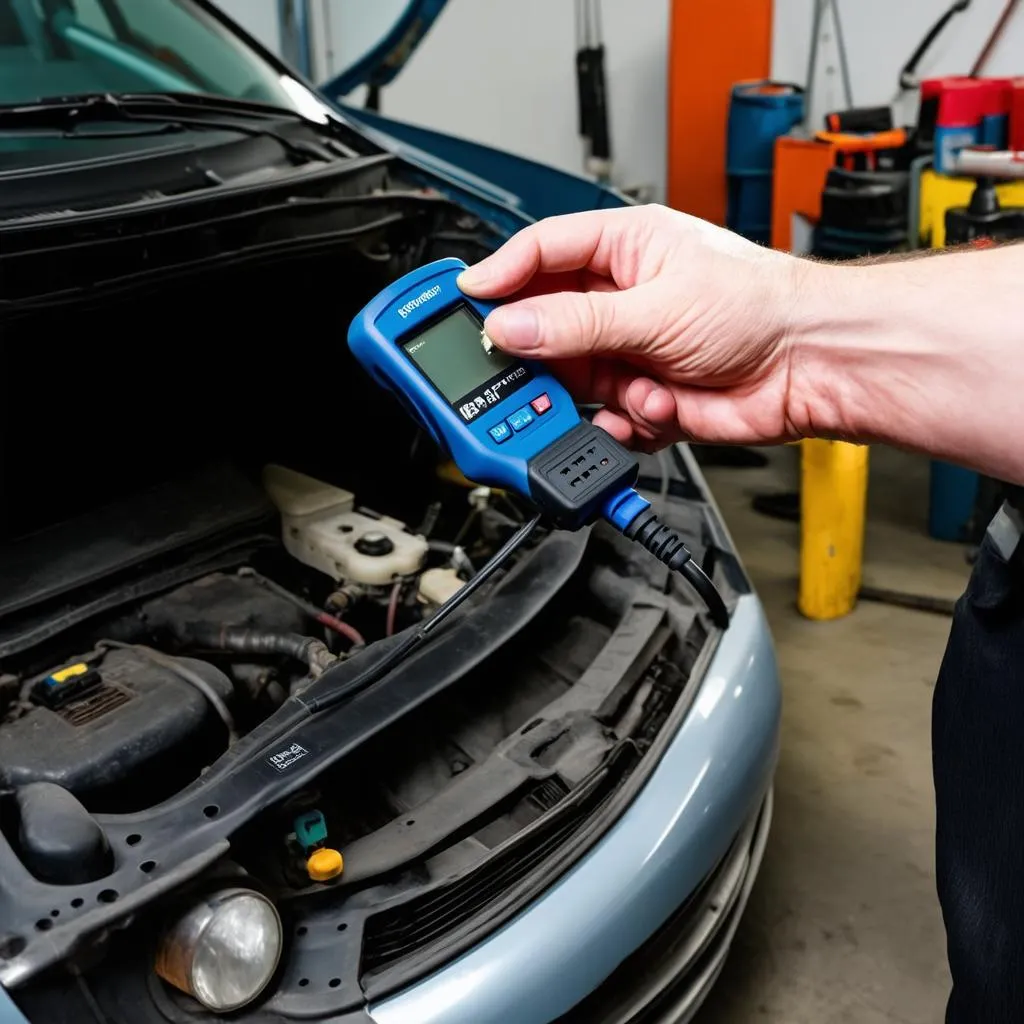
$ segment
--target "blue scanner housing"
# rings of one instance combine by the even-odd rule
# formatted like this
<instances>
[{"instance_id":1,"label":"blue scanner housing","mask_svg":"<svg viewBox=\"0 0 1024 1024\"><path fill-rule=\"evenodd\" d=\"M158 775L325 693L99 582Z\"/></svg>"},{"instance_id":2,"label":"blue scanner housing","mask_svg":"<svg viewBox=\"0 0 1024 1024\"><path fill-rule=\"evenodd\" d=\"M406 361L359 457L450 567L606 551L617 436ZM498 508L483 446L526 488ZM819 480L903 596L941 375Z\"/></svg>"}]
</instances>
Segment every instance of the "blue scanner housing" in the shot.
<instances>
[{"instance_id":1,"label":"blue scanner housing","mask_svg":"<svg viewBox=\"0 0 1024 1024\"><path fill-rule=\"evenodd\" d=\"M608 434L580 417L569 393L540 362L519 360L497 350L487 352L482 342L484 319L495 306L463 294L455 281L466 266L460 259L444 258L401 277L372 300L351 323L348 340L352 353L380 386L392 392L415 420L422 424L468 479L513 492L530 500L558 527L576 530L600 515L674 571L682 573L705 601L716 625L728 627L729 611L711 579L696 564L681 537L658 520L648 501L634 489L639 469L636 459Z\"/></svg>"},{"instance_id":2,"label":"blue scanner housing","mask_svg":"<svg viewBox=\"0 0 1024 1024\"><path fill-rule=\"evenodd\" d=\"M574 528L603 511L612 490L617 494L636 481L636 460L608 435L581 419L570 395L542 363L512 358L497 350L488 358L480 339L485 318L495 305L464 295L455 282L467 264L447 257L410 272L382 291L353 321L347 338L352 352L379 385L391 391L455 462L468 479L528 496L559 525Z\"/></svg>"}]
</instances>

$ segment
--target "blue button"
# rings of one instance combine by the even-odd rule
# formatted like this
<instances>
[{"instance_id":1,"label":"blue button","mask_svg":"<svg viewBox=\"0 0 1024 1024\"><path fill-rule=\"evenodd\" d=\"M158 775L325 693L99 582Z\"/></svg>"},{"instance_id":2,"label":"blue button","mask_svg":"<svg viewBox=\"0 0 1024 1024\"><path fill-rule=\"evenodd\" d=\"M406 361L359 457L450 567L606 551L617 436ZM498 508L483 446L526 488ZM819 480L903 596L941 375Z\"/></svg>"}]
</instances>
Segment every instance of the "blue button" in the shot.
<instances>
[{"instance_id":1,"label":"blue button","mask_svg":"<svg viewBox=\"0 0 1024 1024\"><path fill-rule=\"evenodd\" d=\"M505 422L501 422L489 429L489 433L495 443L500 444L512 436L512 432L509 427Z\"/></svg>"},{"instance_id":2,"label":"blue button","mask_svg":"<svg viewBox=\"0 0 1024 1024\"><path fill-rule=\"evenodd\" d=\"M518 432L523 430L533 422L534 416L528 407L524 406L510 415L507 421L514 431Z\"/></svg>"}]
</instances>

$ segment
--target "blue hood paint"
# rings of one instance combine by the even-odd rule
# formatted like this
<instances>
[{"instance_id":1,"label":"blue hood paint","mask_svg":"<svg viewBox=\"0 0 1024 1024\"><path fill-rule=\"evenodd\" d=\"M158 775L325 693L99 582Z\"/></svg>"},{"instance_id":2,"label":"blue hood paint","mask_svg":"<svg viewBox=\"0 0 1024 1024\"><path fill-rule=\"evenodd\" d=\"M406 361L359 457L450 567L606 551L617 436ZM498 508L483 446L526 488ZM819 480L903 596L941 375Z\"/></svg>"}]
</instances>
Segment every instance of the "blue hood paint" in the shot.
<instances>
[{"instance_id":1,"label":"blue hood paint","mask_svg":"<svg viewBox=\"0 0 1024 1024\"><path fill-rule=\"evenodd\" d=\"M447 4L447 0L411 0L388 33L361 58L322 86L324 92L332 96L343 96L362 85L384 86L390 83L400 72Z\"/></svg>"},{"instance_id":2,"label":"blue hood paint","mask_svg":"<svg viewBox=\"0 0 1024 1024\"><path fill-rule=\"evenodd\" d=\"M549 216L589 210L615 208L631 204L631 200L616 190L567 172L475 142L458 138L430 129L394 120L364 109L344 104L329 93L324 96L352 123L379 144L400 156L461 186L479 199L488 200L504 210L497 221L510 225L518 219L516 230L526 223ZM466 195L460 194L457 199L464 203Z\"/></svg>"}]
</instances>

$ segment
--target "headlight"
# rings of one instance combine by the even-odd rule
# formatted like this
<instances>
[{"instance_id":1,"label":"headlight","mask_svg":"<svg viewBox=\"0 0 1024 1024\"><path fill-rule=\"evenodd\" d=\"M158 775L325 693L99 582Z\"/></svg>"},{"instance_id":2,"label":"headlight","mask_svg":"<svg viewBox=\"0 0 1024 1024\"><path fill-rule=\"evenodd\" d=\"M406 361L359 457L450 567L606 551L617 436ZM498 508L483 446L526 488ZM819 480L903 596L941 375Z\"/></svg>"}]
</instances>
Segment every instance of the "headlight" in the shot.
<instances>
[{"instance_id":1,"label":"headlight","mask_svg":"<svg viewBox=\"0 0 1024 1024\"><path fill-rule=\"evenodd\" d=\"M194 998L209 1010L220 1012L233 1011L249 1003L260 994L272 978L280 958L282 946L282 925L274 905L258 892L242 889L231 889L212 894L186 911L163 936L157 954L155 967L157 974L167 982Z\"/></svg>"}]
</instances>

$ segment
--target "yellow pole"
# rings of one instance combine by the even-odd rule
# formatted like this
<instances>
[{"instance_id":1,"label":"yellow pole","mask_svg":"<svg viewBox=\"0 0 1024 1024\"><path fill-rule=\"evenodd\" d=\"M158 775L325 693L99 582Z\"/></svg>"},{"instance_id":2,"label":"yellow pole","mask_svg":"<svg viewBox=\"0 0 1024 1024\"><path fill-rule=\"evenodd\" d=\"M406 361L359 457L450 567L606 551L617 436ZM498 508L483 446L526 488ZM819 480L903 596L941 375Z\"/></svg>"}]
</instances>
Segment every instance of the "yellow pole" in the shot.
<instances>
[{"instance_id":1,"label":"yellow pole","mask_svg":"<svg viewBox=\"0 0 1024 1024\"><path fill-rule=\"evenodd\" d=\"M868 448L835 441L806 440L802 442L801 531L800 587L798 605L802 614L813 620L829 620L846 616L855 607L861 582L868 474Z\"/></svg>"}]
</instances>

